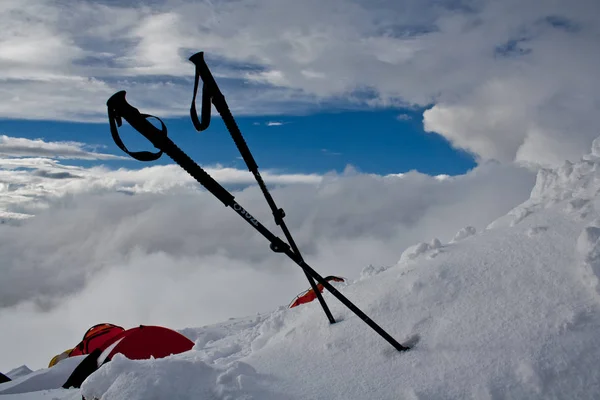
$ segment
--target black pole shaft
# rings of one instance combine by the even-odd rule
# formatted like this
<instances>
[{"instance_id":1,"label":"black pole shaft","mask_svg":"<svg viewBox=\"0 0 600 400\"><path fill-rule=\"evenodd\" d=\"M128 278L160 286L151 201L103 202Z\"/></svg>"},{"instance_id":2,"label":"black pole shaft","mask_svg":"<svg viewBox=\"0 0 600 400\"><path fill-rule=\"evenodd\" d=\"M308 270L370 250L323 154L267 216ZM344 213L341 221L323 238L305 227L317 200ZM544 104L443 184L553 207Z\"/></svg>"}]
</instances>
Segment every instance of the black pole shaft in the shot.
<instances>
[{"instance_id":1,"label":"black pole shaft","mask_svg":"<svg viewBox=\"0 0 600 400\"><path fill-rule=\"evenodd\" d=\"M259 222L252 218L249 218L249 214L238 203L234 201L232 207L236 212L252 225L268 240L278 248L277 251L282 251L297 264L302 268L307 275L313 278L321 284L341 302L353 312L395 348L399 351L404 351L410 348L403 346L399 343L377 324L336 289L319 274L313 269L297 254L294 251ZM164 152L169 155L168 151Z\"/></svg>"},{"instance_id":2,"label":"black pole shaft","mask_svg":"<svg viewBox=\"0 0 600 400\"><path fill-rule=\"evenodd\" d=\"M408 347L403 346L399 343L336 289L312 268L284 242L270 231L235 201L233 196L199 166L172 141L167 136L161 139L161 150L178 164L200 183L208 189L226 205L234 209L245 221L251 225L268 240L271 242L273 250L284 253L304 270L306 274L313 278L321 284L341 302L353 312L395 348L399 351L409 350ZM210 188L218 190L214 193ZM204 182L210 183L207 186Z\"/></svg>"},{"instance_id":3,"label":"black pole shaft","mask_svg":"<svg viewBox=\"0 0 600 400\"><path fill-rule=\"evenodd\" d=\"M276 222L281 228L291 248L301 262L303 260L300 251L293 238L283 219L283 210L278 209L259 172L258 167L229 108L223 95L218 91L216 96L213 96L213 103L220 114L238 149L247 165L249 170L254 176L272 212ZM315 282L309 274L305 270L305 275L311 286L330 323L333 324L336 322L329 308Z\"/></svg>"},{"instance_id":4,"label":"black pole shaft","mask_svg":"<svg viewBox=\"0 0 600 400\"><path fill-rule=\"evenodd\" d=\"M210 120L210 102L213 104L221 116L230 134L249 170L254 176L273 214L276 224L280 226L289 244L301 261L302 259L301 253L283 219L284 215L283 209L278 209L258 170L258 166L250 151L221 91L218 86L204 59L203 52L199 52L189 58L196 66L196 76L194 88L194 94L192 102L191 115L192 119L197 130L203 130L207 128ZM305 271L305 275L310 284L330 323L333 324L336 322L326 303L312 278ZM202 113L201 117L204 122L200 122L197 118L195 103L198 87L198 78L201 78L203 82L202 107Z\"/></svg>"},{"instance_id":5,"label":"black pole shaft","mask_svg":"<svg viewBox=\"0 0 600 400\"><path fill-rule=\"evenodd\" d=\"M270 243L273 251L284 253L297 264L309 275L321 284L340 301L394 347L399 351L409 350L409 347L403 346L399 343L315 271L303 260L301 256L293 251L290 246L272 233L234 200L234 196L224 188L185 153L166 135L166 128L160 131L147 121L148 115L142 114L134 107L127 103L124 90L115 94L107 101L111 131L116 135L117 125L121 125L121 118L125 119L157 148L166 154L225 205L230 207L267 239Z\"/></svg>"}]
</instances>

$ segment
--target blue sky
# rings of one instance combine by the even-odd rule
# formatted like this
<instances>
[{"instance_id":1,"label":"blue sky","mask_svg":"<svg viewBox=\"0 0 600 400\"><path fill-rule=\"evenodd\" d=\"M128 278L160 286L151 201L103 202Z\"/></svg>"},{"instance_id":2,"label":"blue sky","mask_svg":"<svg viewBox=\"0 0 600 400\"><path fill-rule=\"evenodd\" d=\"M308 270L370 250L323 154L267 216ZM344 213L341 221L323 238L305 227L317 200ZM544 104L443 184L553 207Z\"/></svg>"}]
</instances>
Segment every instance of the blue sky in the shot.
<instances>
[{"instance_id":1,"label":"blue sky","mask_svg":"<svg viewBox=\"0 0 600 400\"><path fill-rule=\"evenodd\" d=\"M472 156L463 151L452 149L448 142L437 134L425 133L422 128L422 111L391 110L376 111L323 113L300 116L245 116L235 117L260 168L276 170L288 173L315 173L320 174L332 171L342 172L349 164L361 172L385 175L413 170L432 175L444 174L453 175L464 173L475 166ZM194 130L188 117L165 119L170 137L191 156L203 165L221 165L226 167L245 168L237 150L220 118L213 118L209 129L200 133ZM75 141L102 146L96 150L106 153L119 155L123 154L112 141L107 123L69 123L52 121L1 120L0 127L2 134L32 139L41 138L48 142L63 141ZM122 128L123 138L130 149L151 149L141 135L136 134L130 129ZM140 168L146 165L133 160L109 160L101 163L115 167ZM75 165L89 166L92 161L69 161ZM156 164L171 163L170 159L164 155Z\"/></svg>"},{"instance_id":2,"label":"blue sky","mask_svg":"<svg viewBox=\"0 0 600 400\"><path fill-rule=\"evenodd\" d=\"M227 1L156 0L143 7L139 2L85 1L71 3L37 0L26 3L9 2L0 20L5 28L0 34L1 105L0 119L0 134L107 145L109 150L114 147L101 126L16 123L20 119L89 122L106 121L105 101L116 91L127 90L130 102L141 110L167 118L185 118L180 121L168 120L173 136L187 149L206 148L208 152L194 154L203 163L232 164L237 158L215 127L198 141L190 139L188 116L194 68L187 58L202 50L262 168L324 172L332 169L341 171L348 163L365 172L396 173L414 169L431 174L458 174L474 166L473 158L452 148L436 134L482 161L521 162L546 166L580 158L597 135L596 110L600 91L597 10L597 0L584 0L571 4L556 2L523 5L520 0L493 1L421 0L384 1L310 0L299 3L292 0L252 0L234 7ZM410 121L396 121L395 116L405 113L403 106L415 110ZM274 115L286 125L270 127L252 124L268 122Z\"/></svg>"}]
</instances>

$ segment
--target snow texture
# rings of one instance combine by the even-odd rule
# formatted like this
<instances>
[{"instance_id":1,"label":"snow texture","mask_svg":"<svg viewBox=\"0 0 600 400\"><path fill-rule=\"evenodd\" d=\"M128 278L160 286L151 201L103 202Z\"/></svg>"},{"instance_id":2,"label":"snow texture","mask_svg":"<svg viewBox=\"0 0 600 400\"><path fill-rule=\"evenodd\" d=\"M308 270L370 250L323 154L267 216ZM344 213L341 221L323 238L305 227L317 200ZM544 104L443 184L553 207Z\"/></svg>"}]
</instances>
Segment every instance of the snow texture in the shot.
<instances>
[{"instance_id":1,"label":"snow texture","mask_svg":"<svg viewBox=\"0 0 600 400\"><path fill-rule=\"evenodd\" d=\"M402 254L398 263L403 264L427 255L432 258L439 254L439 249L443 246L438 238L434 238L430 243L426 243L422 242L412 246L406 249Z\"/></svg>"},{"instance_id":2,"label":"snow texture","mask_svg":"<svg viewBox=\"0 0 600 400\"><path fill-rule=\"evenodd\" d=\"M595 141L593 154L576 163L567 163L556 169L540 169L530 199L477 234L470 226L460 231L450 243L444 245L437 239L405 249L397 265L386 268L367 267L356 281L338 289L400 342L419 334L420 340L411 351L399 353L327 292L323 294L338 322L330 326L317 301L291 309L283 306L266 314L233 319L214 325L180 331L196 343L191 351L163 359L134 361L118 355L87 379L80 390L39 391L6 397L24 400L51 399L70 400L82 395L104 399L283 399L409 399L413 400L483 399L598 399L600 388L600 293L599 289L600 274L600 157L600 142ZM21 389L37 390L31 377L48 375L55 369L37 371L22 378ZM5 392L10 383L0 385L0 390Z\"/></svg>"},{"instance_id":3,"label":"snow texture","mask_svg":"<svg viewBox=\"0 0 600 400\"><path fill-rule=\"evenodd\" d=\"M476 228L475 228L471 226L467 226L459 231L457 233L453 239L452 242L457 242L465 239L476 234Z\"/></svg>"},{"instance_id":4,"label":"snow texture","mask_svg":"<svg viewBox=\"0 0 600 400\"><path fill-rule=\"evenodd\" d=\"M600 294L600 220L596 219L583 229L577 240L577 248L583 264L585 274L589 280L590 285Z\"/></svg>"},{"instance_id":5,"label":"snow texture","mask_svg":"<svg viewBox=\"0 0 600 400\"><path fill-rule=\"evenodd\" d=\"M370 265L366 267L361 270L360 275L360 279L366 279L376 275L386 270L388 268L381 266L377 267L371 264Z\"/></svg>"},{"instance_id":6,"label":"snow texture","mask_svg":"<svg viewBox=\"0 0 600 400\"><path fill-rule=\"evenodd\" d=\"M12 381L0 384L0 395L5 395L53 389L61 387L79 363L86 356L77 356L62 360L52 368L39 370L16 378Z\"/></svg>"}]
</instances>

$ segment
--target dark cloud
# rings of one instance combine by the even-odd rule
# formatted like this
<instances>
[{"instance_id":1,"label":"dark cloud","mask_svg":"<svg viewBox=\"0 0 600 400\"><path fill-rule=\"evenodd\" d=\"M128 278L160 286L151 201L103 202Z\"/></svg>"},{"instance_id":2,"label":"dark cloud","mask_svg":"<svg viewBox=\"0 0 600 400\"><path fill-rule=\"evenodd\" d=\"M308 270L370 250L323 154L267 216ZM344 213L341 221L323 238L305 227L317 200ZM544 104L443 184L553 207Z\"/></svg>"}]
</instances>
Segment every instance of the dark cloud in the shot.
<instances>
[{"instance_id":1,"label":"dark cloud","mask_svg":"<svg viewBox=\"0 0 600 400\"><path fill-rule=\"evenodd\" d=\"M34 177L35 176L52 179L81 179L82 177L73 174L68 172L52 172L44 170L37 170L33 172Z\"/></svg>"}]
</instances>

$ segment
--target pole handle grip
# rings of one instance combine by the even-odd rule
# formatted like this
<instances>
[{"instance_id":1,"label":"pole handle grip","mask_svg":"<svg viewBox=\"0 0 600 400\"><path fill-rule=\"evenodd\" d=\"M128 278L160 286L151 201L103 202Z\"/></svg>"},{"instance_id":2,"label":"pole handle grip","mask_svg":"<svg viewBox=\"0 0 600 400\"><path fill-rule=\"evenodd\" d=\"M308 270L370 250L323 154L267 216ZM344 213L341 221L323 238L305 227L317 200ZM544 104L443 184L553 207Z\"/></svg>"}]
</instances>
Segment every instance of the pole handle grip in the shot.
<instances>
[{"instance_id":1,"label":"pole handle grip","mask_svg":"<svg viewBox=\"0 0 600 400\"><path fill-rule=\"evenodd\" d=\"M119 91L109 98L107 102L109 122L113 139L120 149L138 161L154 161L159 159L163 153L165 141L167 137L167 129L164 123L160 118L146 114L140 113L138 109L129 104L126 99L126 91ZM122 119L124 119L136 130L149 140L159 151L154 153L147 151L131 152L125 145L121 139L118 131L118 127L122 126ZM156 118L161 124L160 130L147 120L150 118Z\"/></svg>"}]
</instances>

